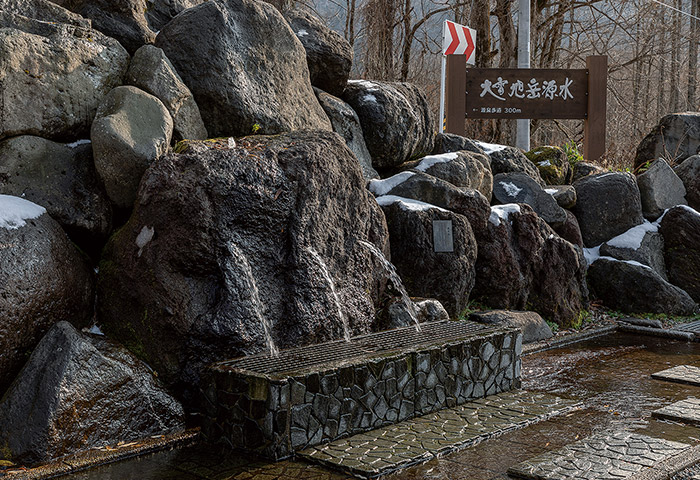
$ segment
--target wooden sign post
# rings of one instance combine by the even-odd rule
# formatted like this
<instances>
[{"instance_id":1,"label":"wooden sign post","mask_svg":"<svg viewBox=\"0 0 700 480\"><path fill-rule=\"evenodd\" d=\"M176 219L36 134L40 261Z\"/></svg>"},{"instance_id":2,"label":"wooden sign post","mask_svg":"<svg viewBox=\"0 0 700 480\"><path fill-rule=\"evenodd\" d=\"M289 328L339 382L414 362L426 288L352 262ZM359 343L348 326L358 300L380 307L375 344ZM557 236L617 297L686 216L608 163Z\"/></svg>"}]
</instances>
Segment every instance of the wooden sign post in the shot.
<instances>
[{"instance_id":1,"label":"wooden sign post","mask_svg":"<svg viewBox=\"0 0 700 480\"><path fill-rule=\"evenodd\" d=\"M465 133L464 118L483 119L487 118L508 119L584 119L584 157L590 160L599 160L605 152L606 118L607 56L597 56L587 57L587 69L465 69L464 56L454 55L447 58L446 117L446 132L462 135Z\"/></svg>"}]
</instances>

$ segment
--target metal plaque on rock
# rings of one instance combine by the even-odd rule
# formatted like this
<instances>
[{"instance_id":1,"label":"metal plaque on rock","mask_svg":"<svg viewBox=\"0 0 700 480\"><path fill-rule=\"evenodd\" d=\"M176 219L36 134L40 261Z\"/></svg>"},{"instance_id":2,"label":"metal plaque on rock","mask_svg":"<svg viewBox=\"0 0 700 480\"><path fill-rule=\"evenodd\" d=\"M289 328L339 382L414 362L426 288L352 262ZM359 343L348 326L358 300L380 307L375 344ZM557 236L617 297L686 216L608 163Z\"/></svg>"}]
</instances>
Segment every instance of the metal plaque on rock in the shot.
<instances>
[{"instance_id":1,"label":"metal plaque on rock","mask_svg":"<svg viewBox=\"0 0 700 480\"><path fill-rule=\"evenodd\" d=\"M452 220L433 220L433 238L434 250L436 253L445 252L454 252L453 229Z\"/></svg>"}]
</instances>

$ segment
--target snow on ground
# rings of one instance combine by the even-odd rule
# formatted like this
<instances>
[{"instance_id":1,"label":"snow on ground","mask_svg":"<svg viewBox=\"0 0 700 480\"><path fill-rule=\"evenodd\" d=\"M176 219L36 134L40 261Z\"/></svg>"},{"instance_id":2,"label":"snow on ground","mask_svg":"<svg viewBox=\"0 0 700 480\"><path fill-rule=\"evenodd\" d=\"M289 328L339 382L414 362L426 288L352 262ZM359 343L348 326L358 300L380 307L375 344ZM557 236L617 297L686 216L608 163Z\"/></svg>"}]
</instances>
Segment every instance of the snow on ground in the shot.
<instances>
[{"instance_id":1,"label":"snow on ground","mask_svg":"<svg viewBox=\"0 0 700 480\"><path fill-rule=\"evenodd\" d=\"M423 157L420 162L414 169L424 172L428 169L436 164L441 163L446 163L456 159L460 156L455 152L451 152L453 153L448 153L436 155L431 155Z\"/></svg>"},{"instance_id":2,"label":"snow on ground","mask_svg":"<svg viewBox=\"0 0 700 480\"><path fill-rule=\"evenodd\" d=\"M484 142L479 141L475 141L476 144L485 151L485 153L490 155L490 154L498 152L508 148L508 146L496 144L492 144Z\"/></svg>"},{"instance_id":3,"label":"snow on ground","mask_svg":"<svg viewBox=\"0 0 700 480\"><path fill-rule=\"evenodd\" d=\"M406 211L425 211L433 209L439 210L443 212L447 212L449 211L440 207L420 201L392 195L384 195L376 198L377 202L380 206L387 206L398 202L401 208Z\"/></svg>"},{"instance_id":4,"label":"snow on ground","mask_svg":"<svg viewBox=\"0 0 700 480\"><path fill-rule=\"evenodd\" d=\"M491 206L491 213L489 217L489 222L498 227L501 223L501 220L508 220L509 215L512 213L520 213L520 206L517 204L507 204L503 205Z\"/></svg>"},{"instance_id":5,"label":"snow on ground","mask_svg":"<svg viewBox=\"0 0 700 480\"><path fill-rule=\"evenodd\" d=\"M26 225L26 220L37 218L46 212L45 208L29 201L16 196L0 195L0 228L11 229L17 229Z\"/></svg>"},{"instance_id":6,"label":"snow on ground","mask_svg":"<svg viewBox=\"0 0 700 480\"><path fill-rule=\"evenodd\" d=\"M374 179L369 182L368 189L376 196L382 196L387 194L394 188L402 183L415 174L414 172L402 172L385 179Z\"/></svg>"}]
</instances>

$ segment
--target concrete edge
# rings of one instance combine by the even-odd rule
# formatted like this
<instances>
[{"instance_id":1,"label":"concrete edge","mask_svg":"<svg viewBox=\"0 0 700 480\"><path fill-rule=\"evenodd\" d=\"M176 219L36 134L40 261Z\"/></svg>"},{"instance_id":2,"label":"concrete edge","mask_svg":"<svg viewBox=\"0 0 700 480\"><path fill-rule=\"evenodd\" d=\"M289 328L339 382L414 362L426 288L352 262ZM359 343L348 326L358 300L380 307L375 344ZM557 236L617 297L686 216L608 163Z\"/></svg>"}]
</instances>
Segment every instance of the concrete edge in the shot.
<instances>
[{"instance_id":1,"label":"concrete edge","mask_svg":"<svg viewBox=\"0 0 700 480\"><path fill-rule=\"evenodd\" d=\"M650 468L630 477L629 480L668 480L677 473L700 462L700 445L696 445L681 453L672 457L662 461Z\"/></svg>"},{"instance_id":2,"label":"concrete edge","mask_svg":"<svg viewBox=\"0 0 700 480\"><path fill-rule=\"evenodd\" d=\"M588 331L575 333L551 340L547 340L530 344L524 345L522 355L524 356L541 352L577 343L583 341L613 333L618 330L618 325L610 325L604 327Z\"/></svg>"},{"instance_id":3,"label":"concrete edge","mask_svg":"<svg viewBox=\"0 0 700 480\"><path fill-rule=\"evenodd\" d=\"M618 326L618 330L624 332L648 335L690 342L691 341L700 341L699 337L693 333L679 330L667 329L662 329L632 325L630 324L620 323Z\"/></svg>"},{"instance_id":4,"label":"concrete edge","mask_svg":"<svg viewBox=\"0 0 700 480\"><path fill-rule=\"evenodd\" d=\"M60 458L50 463L27 469L9 469L0 473L0 479L7 480L35 480L57 478L76 473L91 468L105 465L164 450L171 448L189 446L198 441L200 434L199 427L171 434L160 436L139 441L126 443L122 446L95 448Z\"/></svg>"}]
</instances>

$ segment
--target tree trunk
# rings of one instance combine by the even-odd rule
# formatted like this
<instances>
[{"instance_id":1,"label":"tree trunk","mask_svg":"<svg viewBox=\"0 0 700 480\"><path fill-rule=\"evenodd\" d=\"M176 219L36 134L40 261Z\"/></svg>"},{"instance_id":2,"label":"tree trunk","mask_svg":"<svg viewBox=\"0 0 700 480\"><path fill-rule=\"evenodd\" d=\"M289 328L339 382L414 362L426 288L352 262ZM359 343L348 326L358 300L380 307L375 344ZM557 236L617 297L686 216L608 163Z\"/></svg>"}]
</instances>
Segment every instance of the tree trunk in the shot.
<instances>
[{"instance_id":1,"label":"tree trunk","mask_svg":"<svg viewBox=\"0 0 700 480\"><path fill-rule=\"evenodd\" d=\"M695 18L690 18L691 26L689 38L688 87L687 101L689 110L697 111L698 107L696 100L697 78L698 56L699 27L698 22ZM691 0L691 14L696 18L700 9L700 0Z\"/></svg>"}]
</instances>

